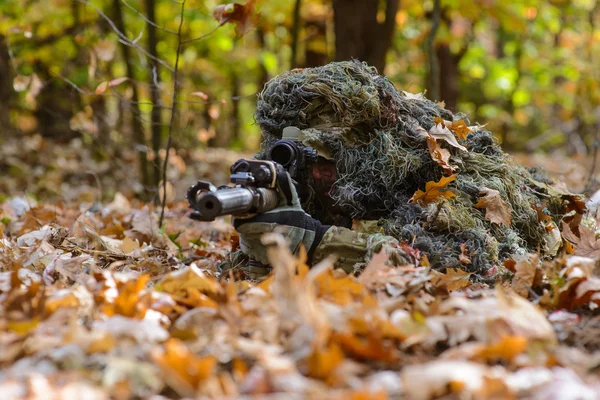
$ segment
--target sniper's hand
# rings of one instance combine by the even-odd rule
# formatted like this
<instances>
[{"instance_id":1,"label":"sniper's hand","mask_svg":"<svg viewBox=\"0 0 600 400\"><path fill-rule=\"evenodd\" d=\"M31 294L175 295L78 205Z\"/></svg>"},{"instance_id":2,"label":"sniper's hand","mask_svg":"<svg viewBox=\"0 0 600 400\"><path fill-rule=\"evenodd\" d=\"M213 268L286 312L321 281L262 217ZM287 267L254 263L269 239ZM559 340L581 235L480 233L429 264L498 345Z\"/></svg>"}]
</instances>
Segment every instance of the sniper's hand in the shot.
<instances>
[{"instance_id":1,"label":"sniper's hand","mask_svg":"<svg viewBox=\"0 0 600 400\"><path fill-rule=\"evenodd\" d=\"M278 180L280 199L279 205L276 209L247 218L233 218L234 228L238 231L240 238L240 246L243 252L251 258L264 264L269 263L265 246L261 242L261 238L265 233L276 232L283 234L289 242L290 250L296 254L302 244L308 253L308 264L312 264L312 258L316 248L321 241L329 226L322 225L318 220L314 219L302 210L297 193L290 176L286 173L287 179ZM287 192L287 197L282 194Z\"/></svg>"}]
</instances>

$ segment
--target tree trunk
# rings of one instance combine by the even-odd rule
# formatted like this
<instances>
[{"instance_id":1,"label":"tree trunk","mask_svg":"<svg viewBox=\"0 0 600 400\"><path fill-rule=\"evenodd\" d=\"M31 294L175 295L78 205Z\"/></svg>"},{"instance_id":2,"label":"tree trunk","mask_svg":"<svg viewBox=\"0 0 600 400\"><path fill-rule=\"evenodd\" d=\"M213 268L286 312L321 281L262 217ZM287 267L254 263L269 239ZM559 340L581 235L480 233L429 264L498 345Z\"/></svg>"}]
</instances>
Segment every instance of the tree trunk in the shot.
<instances>
[{"instance_id":1,"label":"tree trunk","mask_svg":"<svg viewBox=\"0 0 600 400\"><path fill-rule=\"evenodd\" d=\"M12 131L12 126L10 122L10 107L12 106L14 98L14 91L12 85L13 79L14 77L12 67L10 61L9 51L5 36L0 34L0 76L3 77L0 81L0 132L4 132L4 136L8 136L8 132Z\"/></svg>"},{"instance_id":2,"label":"tree trunk","mask_svg":"<svg viewBox=\"0 0 600 400\"><path fill-rule=\"evenodd\" d=\"M379 2L375 0L333 0L335 42L336 50L335 59L339 61L355 58L376 67L380 73L384 72L386 55L391 43L395 27L395 16L399 6L399 0L385 0L385 20L379 23L377 19Z\"/></svg>"},{"instance_id":3,"label":"tree trunk","mask_svg":"<svg viewBox=\"0 0 600 400\"><path fill-rule=\"evenodd\" d=\"M151 128L152 148L154 155L152 166L153 173L152 178L152 184L158 187L161 177L161 167L160 154L162 134L162 126L161 109L159 88L160 80L160 74L159 63L155 60L158 58L157 47L157 31L155 26L151 24L147 24L148 34L148 52L154 57L149 59L148 66L148 77L150 88L150 95L152 104L151 121ZM150 21L155 22L155 0L145 0L147 17Z\"/></svg>"},{"instance_id":4,"label":"tree trunk","mask_svg":"<svg viewBox=\"0 0 600 400\"><path fill-rule=\"evenodd\" d=\"M151 185L146 154L146 142L141 121L141 114L139 106L139 99L137 87L135 81L135 75L131 58L130 47L121 42L121 52L126 68L127 77L131 80L132 94L132 98L129 105L131 112L132 131L134 143L138 154L138 158L141 177L143 185L147 187ZM117 29L125 34L125 27L120 0L113 0L113 11L114 15L113 20Z\"/></svg>"},{"instance_id":5,"label":"tree trunk","mask_svg":"<svg viewBox=\"0 0 600 400\"><path fill-rule=\"evenodd\" d=\"M265 64L261 58L259 65L260 70L257 83L257 90L260 92L269 79L269 74ZM266 42L264 29L262 26L258 25L256 29L257 38L260 46L260 50L266 50L267 45Z\"/></svg>"},{"instance_id":6,"label":"tree trunk","mask_svg":"<svg viewBox=\"0 0 600 400\"><path fill-rule=\"evenodd\" d=\"M231 74L232 100L231 123L231 137L234 142L240 143L241 139L241 126L240 103L241 100L240 95L241 92L240 89L241 82L238 73L234 69Z\"/></svg>"},{"instance_id":7,"label":"tree trunk","mask_svg":"<svg viewBox=\"0 0 600 400\"><path fill-rule=\"evenodd\" d=\"M454 112L456 111L459 97L460 85L460 78L459 63L464 53L452 54L449 45L446 43L439 43L436 48L436 55L438 60L439 70L439 100L445 102L445 108Z\"/></svg>"},{"instance_id":8,"label":"tree trunk","mask_svg":"<svg viewBox=\"0 0 600 400\"><path fill-rule=\"evenodd\" d=\"M312 36L307 38L306 42L303 67L316 67L324 65L328 63L327 44L327 23L325 18L312 16L305 21L305 32L313 32Z\"/></svg>"},{"instance_id":9,"label":"tree trunk","mask_svg":"<svg viewBox=\"0 0 600 400\"><path fill-rule=\"evenodd\" d=\"M301 6L302 0L296 0L293 13L292 37L291 50L291 56L290 65L291 69L292 69L297 67L297 51L298 47L299 33L301 18Z\"/></svg>"}]
</instances>

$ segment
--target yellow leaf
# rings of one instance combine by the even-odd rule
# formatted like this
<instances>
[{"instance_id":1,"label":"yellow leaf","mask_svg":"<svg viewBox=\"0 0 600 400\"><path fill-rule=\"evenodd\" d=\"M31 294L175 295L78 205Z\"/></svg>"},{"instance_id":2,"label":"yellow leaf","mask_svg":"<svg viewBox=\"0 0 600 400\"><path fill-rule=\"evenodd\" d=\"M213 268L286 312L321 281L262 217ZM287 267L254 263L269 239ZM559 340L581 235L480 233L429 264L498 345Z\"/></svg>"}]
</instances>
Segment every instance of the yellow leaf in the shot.
<instances>
[{"instance_id":1,"label":"yellow leaf","mask_svg":"<svg viewBox=\"0 0 600 400\"><path fill-rule=\"evenodd\" d=\"M9 330L19 334L25 334L32 330L39 324L40 321L37 317L29 320L19 321L8 321L6 325Z\"/></svg>"},{"instance_id":2,"label":"yellow leaf","mask_svg":"<svg viewBox=\"0 0 600 400\"><path fill-rule=\"evenodd\" d=\"M426 183L425 192L419 189L413 196L410 201L414 203L415 202L420 201L425 204L428 204L435 201L439 197L443 197L447 199L457 196L449 190L441 191L446 188L448 184L456 179L456 175L452 175L448 177L443 177L437 182L430 181Z\"/></svg>"},{"instance_id":3,"label":"yellow leaf","mask_svg":"<svg viewBox=\"0 0 600 400\"><path fill-rule=\"evenodd\" d=\"M435 284L437 285L446 287L449 291L452 291L464 288L470 285L471 283L469 279L473 273L470 273L459 269L453 268L447 268L446 273L444 274L439 274L435 280Z\"/></svg>"},{"instance_id":4,"label":"yellow leaf","mask_svg":"<svg viewBox=\"0 0 600 400\"><path fill-rule=\"evenodd\" d=\"M479 193L485 195L478 199L477 203L474 206L478 208L485 208L486 210L485 219L494 223L501 225L510 226L512 219L512 210L501 197L499 191L487 188L483 188Z\"/></svg>"}]
</instances>

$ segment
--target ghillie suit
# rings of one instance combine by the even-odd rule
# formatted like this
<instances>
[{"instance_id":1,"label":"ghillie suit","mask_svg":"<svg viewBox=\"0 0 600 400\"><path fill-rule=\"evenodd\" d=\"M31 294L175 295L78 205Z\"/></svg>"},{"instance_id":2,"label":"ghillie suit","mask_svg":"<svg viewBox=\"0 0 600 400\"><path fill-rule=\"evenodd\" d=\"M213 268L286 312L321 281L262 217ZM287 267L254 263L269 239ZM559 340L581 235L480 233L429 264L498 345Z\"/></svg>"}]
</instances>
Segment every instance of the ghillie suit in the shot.
<instances>
[{"instance_id":1,"label":"ghillie suit","mask_svg":"<svg viewBox=\"0 0 600 400\"><path fill-rule=\"evenodd\" d=\"M552 183L543 173L515 165L496 143L491 133L480 126L472 127L465 140L457 139L458 147L441 140L436 141L439 146L449 152L450 158L445 166L432 155L428 133L436 124L436 117L449 122L467 121L464 115L456 115L422 96L398 91L388 79L378 74L375 69L357 61L331 63L323 67L292 70L281 74L268 82L259 97L255 117L262 130L261 158L286 126L295 126L303 130L305 142L326 153L336 162L338 176L332 192L333 201L355 220L377 220L384 233L408 244L426 254L433 268L460 268L482 275L494 265L511 256L531 252L554 255L562 243L556 226L570 209L566 206L579 201L574 196L554 190ZM497 190L506 205L510 207L511 221L504 225L486 219L486 209L474 207L487 189ZM452 174L456 175L456 180L448 186L456 196L450 199L441 196L429 204L410 201L417 190L424 190L426 184ZM317 219L328 220L327 215L309 205L307 211ZM464 261L465 251L471 263Z\"/></svg>"}]
</instances>

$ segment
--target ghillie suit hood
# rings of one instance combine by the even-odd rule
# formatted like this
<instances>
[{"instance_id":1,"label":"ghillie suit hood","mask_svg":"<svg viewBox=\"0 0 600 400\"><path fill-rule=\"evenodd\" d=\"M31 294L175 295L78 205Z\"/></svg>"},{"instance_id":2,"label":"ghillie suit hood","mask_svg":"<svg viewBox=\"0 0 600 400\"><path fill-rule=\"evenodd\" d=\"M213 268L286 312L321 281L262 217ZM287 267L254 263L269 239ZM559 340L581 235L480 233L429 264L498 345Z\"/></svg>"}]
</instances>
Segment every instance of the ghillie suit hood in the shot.
<instances>
[{"instance_id":1,"label":"ghillie suit hood","mask_svg":"<svg viewBox=\"0 0 600 400\"><path fill-rule=\"evenodd\" d=\"M261 157L280 136L284 127L293 126L302 129L306 142L326 151L336 163L338 174L331 196L352 218L362 220L377 220L385 233L407 242L427 255L434 268L460 268L482 274L504 259L529 252L555 253L561 242L556 226L577 198L565 192L557 192L551 182L542 172L529 170L514 164L509 156L498 146L491 133L480 126L472 127L465 140L458 140L463 149L441 142L440 146L450 152L450 163L457 178L449 187L457 197L449 199L442 197L427 205L410 201L417 190L424 190L427 182L436 181L449 173L434 160L428 146L427 132L436 125L435 117L452 122L467 119L462 115L456 115L422 96L398 91L388 79L378 74L375 69L357 61L332 63L318 68L296 69L283 73L268 82L259 97L255 117L262 130ZM497 190L511 210L512 219L508 226L486 220L486 210L474 207L485 189ZM465 250L471 263L463 261ZM548 215L553 219L540 218L541 213Z\"/></svg>"}]
</instances>

